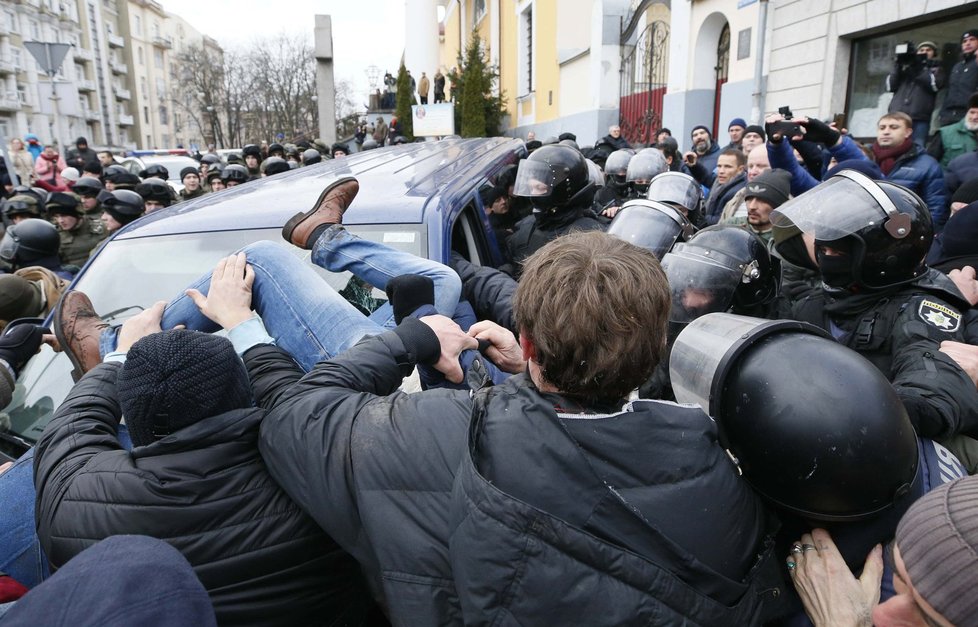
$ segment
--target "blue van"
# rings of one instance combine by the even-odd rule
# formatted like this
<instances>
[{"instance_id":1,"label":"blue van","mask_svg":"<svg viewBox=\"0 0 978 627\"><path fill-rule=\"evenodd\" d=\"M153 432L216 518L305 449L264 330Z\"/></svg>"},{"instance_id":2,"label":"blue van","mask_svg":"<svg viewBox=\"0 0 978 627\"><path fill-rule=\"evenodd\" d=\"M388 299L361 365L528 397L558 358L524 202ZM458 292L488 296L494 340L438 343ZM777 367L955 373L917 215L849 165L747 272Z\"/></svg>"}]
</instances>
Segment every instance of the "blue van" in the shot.
<instances>
[{"instance_id":1,"label":"blue van","mask_svg":"<svg viewBox=\"0 0 978 627\"><path fill-rule=\"evenodd\" d=\"M213 268L219 258L254 241L271 240L307 259L309 254L281 240L281 227L294 213L312 208L323 188L337 177L354 175L360 181L360 192L344 216L344 225L359 236L445 263L454 249L475 264L497 266L504 261L477 192L507 166L516 163L526 152L522 140L492 137L488 139L457 139L403 145L359 153L224 190L153 213L126 226L96 252L71 285L87 294L108 323L117 324L157 301L174 299L186 286ZM0 413L0 463L18 457L32 445L73 385L68 358L45 347L21 372L12 402ZM335 289L342 289L350 278L348 274L332 274L313 266Z\"/></svg>"}]
</instances>

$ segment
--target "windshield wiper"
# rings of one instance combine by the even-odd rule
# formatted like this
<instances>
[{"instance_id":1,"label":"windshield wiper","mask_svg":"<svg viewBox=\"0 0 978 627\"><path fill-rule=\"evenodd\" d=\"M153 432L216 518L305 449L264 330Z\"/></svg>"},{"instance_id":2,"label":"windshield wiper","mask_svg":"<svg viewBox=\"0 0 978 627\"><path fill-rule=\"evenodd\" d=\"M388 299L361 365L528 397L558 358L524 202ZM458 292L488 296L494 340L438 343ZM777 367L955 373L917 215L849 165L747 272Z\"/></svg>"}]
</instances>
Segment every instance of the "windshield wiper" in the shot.
<instances>
[{"instance_id":1,"label":"windshield wiper","mask_svg":"<svg viewBox=\"0 0 978 627\"><path fill-rule=\"evenodd\" d=\"M123 307L109 312L101 316L102 320L106 322L111 322L119 318L124 313L131 310L137 310L140 312L145 310L145 308L138 305L131 305L129 306Z\"/></svg>"}]
</instances>

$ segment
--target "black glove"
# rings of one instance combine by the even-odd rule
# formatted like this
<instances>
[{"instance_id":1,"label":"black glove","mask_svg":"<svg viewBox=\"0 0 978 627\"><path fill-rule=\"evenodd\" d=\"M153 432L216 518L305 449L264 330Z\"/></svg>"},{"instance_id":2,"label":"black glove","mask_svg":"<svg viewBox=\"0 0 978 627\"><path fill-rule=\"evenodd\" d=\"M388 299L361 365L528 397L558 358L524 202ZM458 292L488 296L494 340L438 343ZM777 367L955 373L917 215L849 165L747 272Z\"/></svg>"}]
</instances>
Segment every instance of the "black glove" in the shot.
<instances>
[{"instance_id":1,"label":"black glove","mask_svg":"<svg viewBox=\"0 0 978 627\"><path fill-rule=\"evenodd\" d=\"M21 324L8 328L0 338L0 359L4 360L16 372L34 355L38 352L42 342L42 337L46 330L42 327L31 324Z\"/></svg>"},{"instance_id":2,"label":"black glove","mask_svg":"<svg viewBox=\"0 0 978 627\"><path fill-rule=\"evenodd\" d=\"M841 133L820 120L813 118L809 118L807 122L801 123L806 129L805 140L824 144L828 147L835 145L839 140Z\"/></svg>"},{"instance_id":3,"label":"black glove","mask_svg":"<svg viewBox=\"0 0 978 627\"><path fill-rule=\"evenodd\" d=\"M396 323L400 324L403 319L421 306L434 304L434 283L430 277L418 275L400 275L390 280L387 285L386 292L389 301L393 309Z\"/></svg>"}]
</instances>

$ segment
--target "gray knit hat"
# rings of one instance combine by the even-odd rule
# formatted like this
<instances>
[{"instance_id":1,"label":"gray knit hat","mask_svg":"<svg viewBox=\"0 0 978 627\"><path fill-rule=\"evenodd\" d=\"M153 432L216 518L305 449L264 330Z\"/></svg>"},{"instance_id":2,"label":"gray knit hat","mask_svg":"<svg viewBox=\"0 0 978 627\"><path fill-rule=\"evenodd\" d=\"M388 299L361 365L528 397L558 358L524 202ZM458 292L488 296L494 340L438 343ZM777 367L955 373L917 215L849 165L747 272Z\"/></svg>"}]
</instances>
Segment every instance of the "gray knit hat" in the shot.
<instances>
[{"instance_id":1,"label":"gray knit hat","mask_svg":"<svg viewBox=\"0 0 978 627\"><path fill-rule=\"evenodd\" d=\"M978 614L978 595L973 594L978 581L978 476L972 476L942 485L917 501L902 518L897 529L895 539L912 584L919 594L945 618L955 625L970 624Z\"/></svg>"}]
</instances>

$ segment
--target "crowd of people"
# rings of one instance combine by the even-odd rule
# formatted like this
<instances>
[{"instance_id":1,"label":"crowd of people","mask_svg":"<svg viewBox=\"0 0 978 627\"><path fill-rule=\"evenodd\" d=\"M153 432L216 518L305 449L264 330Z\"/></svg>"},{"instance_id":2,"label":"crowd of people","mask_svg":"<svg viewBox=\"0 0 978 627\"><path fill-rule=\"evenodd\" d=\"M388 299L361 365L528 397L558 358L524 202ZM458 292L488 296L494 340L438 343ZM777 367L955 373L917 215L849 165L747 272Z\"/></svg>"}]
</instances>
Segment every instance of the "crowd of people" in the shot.
<instances>
[{"instance_id":1,"label":"crowd of people","mask_svg":"<svg viewBox=\"0 0 978 627\"><path fill-rule=\"evenodd\" d=\"M829 122L778 113L757 124L732 119L724 147L706 125L692 128L686 152L666 128L649 147L631 147L616 125L593 146L579 147L573 133L525 142L524 158L493 173L478 199L507 259L499 268L472 264L457 253L447 266L356 237L342 225L361 185L353 176L335 178L312 206L284 223L282 238L327 272L347 271L388 298L351 303L284 246L261 241L231 254L186 289L115 326L105 323L85 294L65 290L66 248L37 262L27 228L44 228L82 261L100 211L102 228L176 199L150 196L156 174L112 180L111 165L48 192L17 187L3 208L9 223L0 253L15 271L0 278L0 295L21 307L0 339L0 397L11 392L17 371L45 340L68 354L76 383L30 452L0 474L0 495L15 513L1 519L9 560L0 563L0 625L95 620L103 624L156 610L156 624L428 624L970 625L978 606L978 459L978 174L960 168L968 119L978 120L978 96L973 89L932 138L920 138L922 118L898 109L880 117L875 141L865 147ZM205 158L182 174L185 199L210 191L232 167ZM269 176L288 169L288 149L244 147L244 176ZM157 555L170 591L131 584L141 555ZM51 330L14 320L54 312ZM975 32L963 36L963 59L974 63ZM400 389L415 370L422 391Z\"/></svg>"}]
</instances>

